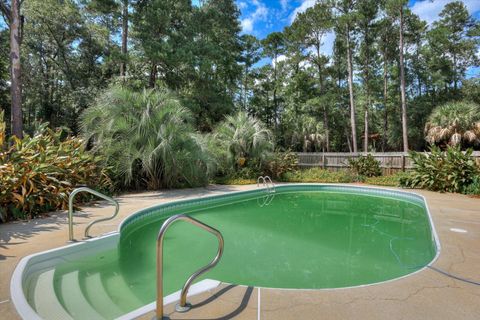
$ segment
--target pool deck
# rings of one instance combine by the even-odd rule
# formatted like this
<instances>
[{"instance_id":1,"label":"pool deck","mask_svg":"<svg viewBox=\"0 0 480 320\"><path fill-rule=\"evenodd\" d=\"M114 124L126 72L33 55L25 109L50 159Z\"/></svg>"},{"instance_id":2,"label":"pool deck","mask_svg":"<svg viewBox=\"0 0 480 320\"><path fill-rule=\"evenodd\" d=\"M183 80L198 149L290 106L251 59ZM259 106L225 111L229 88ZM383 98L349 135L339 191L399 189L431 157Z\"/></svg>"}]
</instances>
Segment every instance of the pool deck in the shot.
<instances>
[{"instance_id":1,"label":"pool deck","mask_svg":"<svg viewBox=\"0 0 480 320\"><path fill-rule=\"evenodd\" d=\"M190 298L194 308L185 314L174 313L172 304L165 308L171 319L287 319L443 319L480 319L480 286L457 280L430 269L425 269L410 276L380 284L346 289L322 290L290 290L264 289L224 284L215 289ZM443 194L420 190L413 191L425 196L441 243L441 253L433 266L460 277L480 282L480 199L457 194ZM20 319L11 301L9 289L11 276L15 267L21 258L30 254L66 245L68 225L65 212L58 212L46 218L0 225L0 319ZM118 217L105 223L94 226L90 232L94 235L116 230L120 222L138 209L169 201L251 189L257 186L221 186L213 185L206 188L161 191L122 195L117 198L121 208ZM87 224L94 218L111 215L112 207L104 203L86 207L75 219L75 236L80 239ZM141 318L151 320L153 312Z\"/></svg>"}]
</instances>

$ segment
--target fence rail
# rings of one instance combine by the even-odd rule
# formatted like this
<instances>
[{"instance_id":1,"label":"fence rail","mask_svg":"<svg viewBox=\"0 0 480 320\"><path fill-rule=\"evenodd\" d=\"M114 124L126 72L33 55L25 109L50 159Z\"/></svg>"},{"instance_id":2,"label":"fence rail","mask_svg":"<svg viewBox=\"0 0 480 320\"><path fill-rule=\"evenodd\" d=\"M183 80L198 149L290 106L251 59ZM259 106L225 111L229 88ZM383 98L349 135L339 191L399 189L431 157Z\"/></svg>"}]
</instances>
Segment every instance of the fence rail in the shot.
<instances>
[{"instance_id":1,"label":"fence rail","mask_svg":"<svg viewBox=\"0 0 480 320\"><path fill-rule=\"evenodd\" d=\"M332 170L339 170L348 167L348 159L355 158L366 155L366 153L307 153L299 152L301 153L296 153L298 157L298 166L302 168L319 167ZM400 171L404 171L413 168L413 163L408 153L400 152L386 152L382 153L370 153L376 160L380 162L380 167L382 168L383 174L391 174ZM478 164L480 161L480 151L474 151L472 155L475 157Z\"/></svg>"}]
</instances>

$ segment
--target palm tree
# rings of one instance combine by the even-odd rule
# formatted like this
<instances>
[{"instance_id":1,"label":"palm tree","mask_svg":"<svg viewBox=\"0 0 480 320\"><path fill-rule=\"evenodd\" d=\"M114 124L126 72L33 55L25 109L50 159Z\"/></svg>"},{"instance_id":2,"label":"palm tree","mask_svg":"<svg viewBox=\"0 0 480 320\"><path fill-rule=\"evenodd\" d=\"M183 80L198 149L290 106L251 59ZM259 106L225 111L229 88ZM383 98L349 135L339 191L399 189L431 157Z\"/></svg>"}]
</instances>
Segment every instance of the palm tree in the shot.
<instances>
[{"instance_id":1,"label":"palm tree","mask_svg":"<svg viewBox=\"0 0 480 320\"><path fill-rule=\"evenodd\" d=\"M445 144L456 146L463 143L469 145L476 145L480 144L480 105L469 102L452 102L440 106L434 109L429 117L428 121L425 128L426 138L427 142L438 145Z\"/></svg>"},{"instance_id":2,"label":"palm tree","mask_svg":"<svg viewBox=\"0 0 480 320\"><path fill-rule=\"evenodd\" d=\"M193 186L207 183L209 177L213 171L212 160L203 143L198 137L191 124L193 118L190 111L183 107L173 94L165 89L151 89L140 92L135 92L126 88L116 86L109 89L97 99L96 104L88 109L82 114L81 121L83 133L86 139L93 141L97 151L105 155L118 181L125 186L138 186L145 185L150 189L183 185Z\"/></svg>"},{"instance_id":3,"label":"palm tree","mask_svg":"<svg viewBox=\"0 0 480 320\"><path fill-rule=\"evenodd\" d=\"M227 151L225 160L233 167L235 163L242 166L251 159L256 159L260 161L265 160L269 152L273 151L272 132L266 128L265 124L258 119L250 116L245 112L241 111L234 115L226 117L224 121L218 125L214 132L214 136L220 146Z\"/></svg>"}]
</instances>

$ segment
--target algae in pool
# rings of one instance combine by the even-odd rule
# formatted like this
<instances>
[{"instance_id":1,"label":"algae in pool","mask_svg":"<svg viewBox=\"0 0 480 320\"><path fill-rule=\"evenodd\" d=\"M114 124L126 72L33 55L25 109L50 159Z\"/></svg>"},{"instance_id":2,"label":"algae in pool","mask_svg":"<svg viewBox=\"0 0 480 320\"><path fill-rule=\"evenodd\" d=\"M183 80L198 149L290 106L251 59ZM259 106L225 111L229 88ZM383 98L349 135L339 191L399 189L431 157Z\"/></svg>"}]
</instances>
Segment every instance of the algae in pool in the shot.
<instances>
[{"instance_id":1,"label":"algae in pool","mask_svg":"<svg viewBox=\"0 0 480 320\"><path fill-rule=\"evenodd\" d=\"M423 205L403 200L360 194L321 191L317 192L278 192L268 205L263 205L263 198L251 198L233 203L227 201L222 205L212 207L204 206L174 213L187 213L221 231L225 241L224 254L219 264L204 277L235 284L279 288L338 288L379 282L399 277L415 271L425 266L434 258L436 251L426 210ZM102 288L116 305L118 310L102 310L102 314L107 318L118 316L155 300L156 258L156 238L164 217L135 223L122 231L118 250L62 265L55 270L56 290L61 294L63 277L77 270L82 291L92 305L103 304L98 299L99 281ZM165 292L169 294L180 289L186 279L191 273L211 260L217 250L217 239L210 234L185 222L177 222L168 230L165 240Z\"/></svg>"}]
</instances>

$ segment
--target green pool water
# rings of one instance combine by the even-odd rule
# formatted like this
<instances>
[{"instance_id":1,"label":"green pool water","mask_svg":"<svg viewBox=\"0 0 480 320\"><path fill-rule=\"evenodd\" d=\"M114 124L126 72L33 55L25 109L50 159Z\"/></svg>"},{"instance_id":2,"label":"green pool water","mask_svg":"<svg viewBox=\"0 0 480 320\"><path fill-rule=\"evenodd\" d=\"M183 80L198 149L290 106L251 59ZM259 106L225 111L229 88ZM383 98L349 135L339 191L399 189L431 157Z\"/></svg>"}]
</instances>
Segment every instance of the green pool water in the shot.
<instances>
[{"instance_id":1,"label":"green pool water","mask_svg":"<svg viewBox=\"0 0 480 320\"><path fill-rule=\"evenodd\" d=\"M266 204L264 195L248 196L234 201L227 199L214 205L202 204L185 209L171 210L168 216L178 213L186 213L217 229L223 234L225 242L224 255L218 265L204 277L234 284L274 288L298 288L307 289L338 288L369 284L392 279L411 273L427 265L437 255L429 219L423 202L349 192L303 191L298 192L278 192ZM71 286L79 285L79 291L96 312L107 318L113 318L149 303L155 300L156 259L155 250L157 233L166 216L150 217L126 226L121 233L118 248L74 261L66 261L56 266L53 279L55 291L61 303L67 311L75 307L67 299L72 290ZM217 249L217 239L205 231L181 221L175 223L167 232L165 240L165 293L169 294L179 290L188 276L194 271L211 260ZM115 304L116 308L106 306L98 296L102 294ZM76 281L69 280L73 273Z\"/></svg>"}]
</instances>

